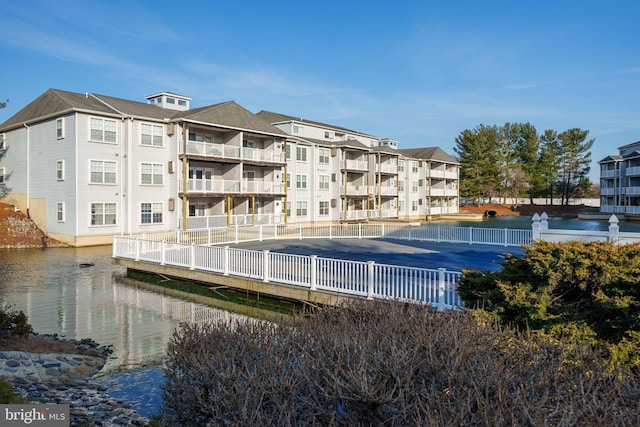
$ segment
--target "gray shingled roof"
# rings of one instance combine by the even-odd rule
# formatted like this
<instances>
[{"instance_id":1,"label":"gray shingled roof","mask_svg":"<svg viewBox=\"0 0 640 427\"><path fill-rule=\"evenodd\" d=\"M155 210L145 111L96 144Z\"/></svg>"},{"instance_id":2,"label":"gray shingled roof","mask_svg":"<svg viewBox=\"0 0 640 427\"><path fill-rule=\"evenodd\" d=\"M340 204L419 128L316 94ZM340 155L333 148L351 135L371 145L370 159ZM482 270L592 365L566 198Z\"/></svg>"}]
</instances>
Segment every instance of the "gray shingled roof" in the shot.
<instances>
[{"instance_id":1,"label":"gray shingled roof","mask_svg":"<svg viewBox=\"0 0 640 427\"><path fill-rule=\"evenodd\" d=\"M190 121L215 124L227 127L249 130L284 136L288 136L288 134L241 106L233 101L226 102L210 106L174 113L173 120L182 119Z\"/></svg>"},{"instance_id":2,"label":"gray shingled roof","mask_svg":"<svg viewBox=\"0 0 640 427\"><path fill-rule=\"evenodd\" d=\"M23 108L3 123L0 127L0 131L6 131L18 127L38 122L51 116L60 115L67 112L82 110L105 114L114 114L113 110L109 108L99 101L88 95L69 92L53 89L49 89L29 104Z\"/></svg>"},{"instance_id":3,"label":"gray shingled roof","mask_svg":"<svg viewBox=\"0 0 640 427\"><path fill-rule=\"evenodd\" d=\"M611 162L620 161L624 158L623 157L619 155L610 155L606 157L598 162L599 163L607 163Z\"/></svg>"},{"instance_id":4,"label":"gray shingled roof","mask_svg":"<svg viewBox=\"0 0 640 427\"><path fill-rule=\"evenodd\" d=\"M216 125L274 135L287 136L287 134L232 101L185 111L177 111L163 108L156 105L122 99L104 95L81 94L53 89L49 89L36 99L6 121L0 127L0 131L5 131L73 111L82 111L102 114L168 121L181 119L201 122L212 125Z\"/></svg>"},{"instance_id":5,"label":"gray shingled roof","mask_svg":"<svg viewBox=\"0 0 640 427\"><path fill-rule=\"evenodd\" d=\"M345 132L369 136L377 139L377 137L361 132L342 127L324 123L305 119L301 118L263 110L255 114L260 117L272 124L277 123L294 121L300 123L306 123L317 126L333 129L341 130Z\"/></svg>"},{"instance_id":6,"label":"gray shingled roof","mask_svg":"<svg viewBox=\"0 0 640 427\"><path fill-rule=\"evenodd\" d=\"M428 147L424 148L402 149L397 151L406 156L418 159L429 160L435 160L445 162L458 164L458 161L438 147Z\"/></svg>"}]
</instances>

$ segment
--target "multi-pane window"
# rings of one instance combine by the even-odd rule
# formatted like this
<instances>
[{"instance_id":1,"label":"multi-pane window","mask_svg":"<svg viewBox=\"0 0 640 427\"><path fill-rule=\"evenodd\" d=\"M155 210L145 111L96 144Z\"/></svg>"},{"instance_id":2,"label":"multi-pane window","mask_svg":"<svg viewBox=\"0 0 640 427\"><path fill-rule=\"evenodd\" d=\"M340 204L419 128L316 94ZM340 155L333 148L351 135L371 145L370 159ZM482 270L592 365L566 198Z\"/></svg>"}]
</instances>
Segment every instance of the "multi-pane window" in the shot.
<instances>
[{"instance_id":1,"label":"multi-pane window","mask_svg":"<svg viewBox=\"0 0 640 427\"><path fill-rule=\"evenodd\" d=\"M307 202L305 201L299 201L297 202L296 203L296 216L299 217L307 216Z\"/></svg>"},{"instance_id":2,"label":"multi-pane window","mask_svg":"<svg viewBox=\"0 0 640 427\"><path fill-rule=\"evenodd\" d=\"M116 184L116 171L117 169L115 161L111 161L91 160L90 165L90 183L95 184Z\"/></svg>"},{"instance_id":3,"label":"multi-pane window","mask_svg":"<svg viewBox=\"0 0 640 427\"><path fill-rule=\"evenodd\" d=\"M213 136L195 132L190 132L188 137L189 141L198 142L212 143L213 141Z\"/></svg>"},{"instance_id":4,"label":"multi-pane window","mask_svg":"<svg viewBox=\"0 0 640 427\"><path fill-rule=\"evenodd\" d=\"M418 190L418 181L412 181L411 186L411 191L413 192L417 192Z\"/></svg>"},{"instance_id":5,"label":"multi-pane window","mask_svg":"<svg viewBox=\"0 0 640 427\"><path fill-rule=\"evenodd\" d=\"M292 212L291 209L291 202L286 202L286 215L287 217L291 217Z\"/></svg>"},{"instance_id":6,"label":"multi-pane window","mask_svg":"<svg viewBox=\"0 0 640 427\"><path fill-rule=\"evenodd\" d=\"M291 159L291 145L287 144L285 144L285 158L287 159Z\"/></svg>"},{"instance_id":7,"label":"multi-pane window","mask_svg":"<svg viewBox=\"0 0 640 427\"><path fill-rule=\"evenodd\" d=\"M307 161L307 148L298 146L297 148L296 146L296 160L301 161Z\"/></svg>"},{"instance_id":8,"label":"multi-pane window","mask_svg":"<svg viewBox=\"0 0 640 427\"><path fill-rule=\"evenodd\" d=\"M329 175L320 175L318 176L319 180L319 189L322 190L328 190L330 187Z\"/></svg>"},{"instance_id":9,"label":"multi-pane window","mask_svg":"<svg viewBox=\"0 0 640 427\"><path fill-rule=\"evenodd\" d=\"M292 129L294 134L302 135L304 132L304 128L301 126L297 125L293 125L293 127Z\"/></svg>"},{"instance_id":10,"label":"multi-pane window","mask_svg":"<svg viewBox=\"0 0 640 427\"><path fill-rule=\"evenodd\" d=\"M404 160L400 160L398 163L398 172L404 172L404 168L405 164Z\"/></svg>"},{"instance_id":11,"label":"multi-pane window","mask_svg":"<svg viewBox=\"0 0 640 427\"><path fill-rule=\"evenodd\" d=\"M61 181L65 179L64 160L58 160L56 163L56 177L58 181Z\"/></svg>"},{"instance_id":12,"label":"multi-pane window","mask_svg":"<svg viewBox=\"0 0 640 427\"><path fill-rule=\"evenodd\" d=\"M319 155L318 162L320 163L327 164L329 163L329 159L330 153L329 149L325 148L320 148L319 151Z\"/></svg>"},{"instance_id":13,"label":"multi-pane window","mask_svg":"<svg viewBox=\"0 0 640 427\"><path fill-rule=\"evenodd\" d=\"M163 185L163 164L159 163L141 163L141 181L140 181L142 185Z\"/></svg>"},{"instance_id":14,"label":"multi-pane window","mask_svg":"<svg viewBox=\"0 0 640 427\"><path fill-rule=\"evenodd\" d=\"M334 132L329 131L325 131L324 135L325 137L325 139L334 139Z\"/></svg>"},{"instance_id":15,"label":"multi-pane window","mask_svg":"<svg viewBox=\"0 0 640 427\"><path fill-rule=\"evenodd\" d=\"M142 123L141 126L141 145L159 146L159 147L163 146L163 126L154 124Z\"/></svg>"},{"instance_id":16,"label":"multi-pane window","mask_svg":"<svg viewBox=\"0 0 640 427\"><path fill-rule=\"evenodd\" d=\"M101 202L99 203L91 203L91 225L95 225L99 226L104 225L116 225L116 203L107 203Z\"/></svg>"},{"instance_id":17,"label":"multi-pane window","mask_svg":"<svg viewBox=\"0 0 640 427\"><path fill-rule=\"evenodd\" d=\"M64 222L65 220L65 206L64 202L58 202L56 208L57 218L57 222Z\"/></svg>"},{"instance_id":18,"label":"multi-pane window","mask_svg":"<svg viewBox=\"0 0 640 427\"><path fill-rule=\"evenodd\" d=\"M411 203L411 208L412 212L414 212L418 211L418 202L417 200L413 200Z\"/></svg>"},{"instance_id":19,"label":"multi-pane window","mask_svg":"<svg viewBox=\"0 0 640 427\"><path fill-rule=\"evenodd\" d=\"M404 212L405 208L405 202L401 200L398 203L398 207L399 211Z\"/></svg>"},{"instance_id":20,"label":"multi-pane window","mask_svg":"<svg viewBox=\"0 0 640 427\"><path fill-rule=\"evenodd\" d=\"M398 192L404 192L404 181L398 181Z\"/></svg>"},{"instance_id":21,"label":"multi-pane window","mask_svg":"<svg viewBox=\"0 0 640 427\"><path fill-rule=\"evenodd\" d=\"M107 119L95 118L90 118L90 140L94 141L114 143L116 142L116 121Z\"/></svg>"},{"instance_id":22,"label":"multi-pane window","mask_svg":"<svg viewBox=\"0 0 640 427\"><path fill-rule=\"evenodd\" d=\"M286 186L287 188L291 188L291 175L292 174L288 173L286 175Z\"/></svg>"},{"instance_id":23,"label":"multi-pane window","mask_svg":"<svg viewBox=\"0 0 640 427\"><path fill-rule=\"evenodd\" d=\"M412 171L413 173L417 173L418 171L418 162L412 161L411 163Z\"/></svg>"},{"instance_id":24,"label":"multi-pane window","mask_svg":"<svg viewBox=\"0 0 640 427\"><path fill-rule=\"evenodd\" d=\"M321 216L325 216L329 215L329 201L319 201L319 215Z\"/></svg>"},{"instance_id":25,"label":"multi-pane window","mask_svg":"<svg viewBox=\"0 0 640 427\"><path fill-rule=\"evenodd\" d=\"M296 188L299 189L306 189L307 187L307 176L305 175L300 174L296 175Z\"/></svg>"},{"instance_id":26,"label":"multi-pane window","mask_svg":"<svg viewBox=\"0 0 640 427\"><path fill-rule=\"evenodd\" d=\"M144 202L146 203L141 203L141 224L158 224L163 222L163 203L148 203Z\"/></svg>"},{"instance_id":27,"label":"multi-pane window","mask_svg":"<svg viewBox=\"0 0 640 427\"><path fill-rule=\"evenodd\" d=\"M56 135L57 139L63 139L64 137L64 118L59 118L57 119L56 120Z\"/></svg>"},{"instance_id":28,"label":"multi-pane window","mask_svg":"<svg viewBox=\"0 0 640 427\"><path fill-rule=\"evenodd\" d=\"M0 133L0 151L2 151L6 149L6 134L4 133Z\"/></svg>"}]
</instances>

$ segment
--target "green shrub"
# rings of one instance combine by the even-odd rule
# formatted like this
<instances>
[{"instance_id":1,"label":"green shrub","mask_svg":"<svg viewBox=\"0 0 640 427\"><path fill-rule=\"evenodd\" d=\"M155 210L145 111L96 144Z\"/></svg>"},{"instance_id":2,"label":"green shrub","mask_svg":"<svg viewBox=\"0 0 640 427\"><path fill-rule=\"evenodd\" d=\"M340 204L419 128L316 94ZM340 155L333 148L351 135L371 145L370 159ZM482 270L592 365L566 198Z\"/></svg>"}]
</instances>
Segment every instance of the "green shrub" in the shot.
<instances>
[{"instance_id":1,"label":"green shrub","mask_svg":"<svg viewBox=\"0 0 640 427\"><path fill-rule=\"evenodd\" d=\"M630 350L637 340L632 333L640 331L640 244L618 246L602 242L583 243L579 242L554 243L539 241L526 248L524 257L508 256L503 263L501 271L493 272L465 270L459 286L459 294L468 307L478 307L498 318L505 324L542 331L552 337L571 336L581 338L585 344L594 345L602 344L613 352L617 347L618 355L614 359L638 365L631 358L621 354Z\"/></svg>"},{"instance_id":2,"label":"green shrub","mask_svg":"<svg viewBox=\"0 0 640 427\"><path fill-rule=\"evenodd\" d=\"M0 377L0 404L15 404L28 403L28 400L14 393L12 388L10 384L4 379Z\"/></svg>"}]
</instances>

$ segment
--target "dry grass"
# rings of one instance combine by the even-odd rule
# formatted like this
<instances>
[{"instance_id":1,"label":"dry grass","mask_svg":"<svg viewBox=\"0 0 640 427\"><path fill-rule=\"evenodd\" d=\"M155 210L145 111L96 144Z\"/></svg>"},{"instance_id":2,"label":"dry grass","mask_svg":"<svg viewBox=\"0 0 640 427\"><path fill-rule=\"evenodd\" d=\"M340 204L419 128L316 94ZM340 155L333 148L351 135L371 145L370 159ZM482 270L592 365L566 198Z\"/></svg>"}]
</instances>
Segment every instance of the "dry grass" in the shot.
<instances>
[{"instance_id":1,"label":"dry grass","mask_svg":"<svg viewBox=\"0 0 640 427\"><path fill-rule=\"evenodd\" d=\"M11 336L6 338L0 339L0 351L17 351L33 353L67 354L86 354L85 350L67 342L36 336L21 337L19 336Z\"/></svg>"}]
</instances>

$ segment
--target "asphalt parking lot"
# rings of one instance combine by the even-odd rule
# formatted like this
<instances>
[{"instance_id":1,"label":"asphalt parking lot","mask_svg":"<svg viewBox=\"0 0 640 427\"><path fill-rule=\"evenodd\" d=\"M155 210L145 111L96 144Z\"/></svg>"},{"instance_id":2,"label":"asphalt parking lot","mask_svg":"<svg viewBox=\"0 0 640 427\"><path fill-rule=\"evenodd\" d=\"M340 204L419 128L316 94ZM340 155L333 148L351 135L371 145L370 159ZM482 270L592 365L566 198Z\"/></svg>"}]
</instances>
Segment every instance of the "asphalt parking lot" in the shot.
<instances>
[{"instance_id":1,"label":"asphalt parking lot","mask_svg":"<svg viewBox=\"0 0 640 427\"><path fill-rule=\"evenodd\" d=\"M243 243L229 246L245 249L261 250L302 255L316 255L320 257L361 261L374 261L381 264L399 265L423 268L444 268L457 271L467 268L495 271L500 270L500 263L507 253L521 255L525 252L523 247L510 247L461 243L431 242L385 239L311 239L295 240L273 240L258 242Z\"/></svg>"}]
</instances>

